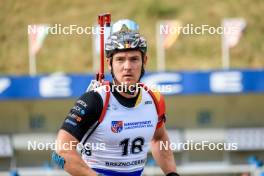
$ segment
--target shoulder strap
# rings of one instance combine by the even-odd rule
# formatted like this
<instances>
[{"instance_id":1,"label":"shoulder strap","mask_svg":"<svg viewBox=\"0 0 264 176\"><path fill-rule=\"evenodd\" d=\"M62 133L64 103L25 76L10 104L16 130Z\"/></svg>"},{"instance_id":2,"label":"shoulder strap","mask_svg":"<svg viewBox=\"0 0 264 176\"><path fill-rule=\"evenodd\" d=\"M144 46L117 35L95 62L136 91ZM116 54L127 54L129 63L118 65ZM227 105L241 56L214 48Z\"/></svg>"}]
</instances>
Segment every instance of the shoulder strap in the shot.
<instances>
[{"instance_id":1,"label":"shoulder strap","mask_svg":"<svg viewBox=\"0 0 264 176\"><path fill-rule=\"evenodd\" d=\"M154 102L158 116L158 121L157 128L161 127L163 122L163 115L165 112L165 104L164 99L160 94L158 91L156 95L150 88L149 88L144 84L143 83L139 83L140 86L144 88L144 90L148 92L152 98Z\"/></svg>"},{"instance_id":2,"label":"shoulder strap","mask_svg":"<svg viewBox=\"0 0 264 176\"><path fill-rule=\"evenodd\" d=\"M144 90L148 92L152 98L154 102L158 115L160 115L160 111L159 113L160 110L158 101L152 90L148 88L145 84L141 83L139 83L140 86L144 88Z\"/></svg>"},{"instance_id":3,"label":"shoulder strap","mask_svg":"<svg viewBox=\"0 0 264 176\"><path fill-rule=\"evenodd\" d=\"M109 81L105 81L103 85L104 85L108 86L106 88L106 95L105 100L101 114L99 119L98 121L100 124L103 120L108 106L110 97L110 83Z\"/></svg>"}]
</instances>

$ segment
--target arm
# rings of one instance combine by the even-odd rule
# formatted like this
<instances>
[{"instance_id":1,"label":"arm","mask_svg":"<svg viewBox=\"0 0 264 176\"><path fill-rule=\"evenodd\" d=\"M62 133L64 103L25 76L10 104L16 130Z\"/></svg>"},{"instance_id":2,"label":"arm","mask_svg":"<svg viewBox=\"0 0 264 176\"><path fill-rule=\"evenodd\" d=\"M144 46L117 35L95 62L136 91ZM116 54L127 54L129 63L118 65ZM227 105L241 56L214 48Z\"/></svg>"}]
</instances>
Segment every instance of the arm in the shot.
<instances>
[{"instance_id":1,"label":"arm","mask_svg":"<svg viewBox=\"0 0 264 176\"><path fill-rule=\"evenodd\" d=\"M176 172L176 166L174 158L173 153L170 149L166 150L163 148L160 149L160 143L162 142L166 143L167 140L169 143L169 139L164 123L162 126L156 129L154 136L151 142L152 154L155 160L162 170L166 175L173 172Z\"/></svg>"},{"instance_id":2,"label":"arm","mask_svg":"<svg viewBox=\"0 0 264 176\"><path fill-rule=\"evenodd\" d=\"M98 93L97 93L91 91L84 94L77 100L64 121L58 134L57 139L57 143L56 154L54 151L52 158L60 167L65 169L69 173L74 176L95 176L96 174L83 160L80 155L76 150L77 145L82 139L88 129L92 127L94 123L98 120L103 107L103 101Z\"/></svg>"},{"instance_id":3,"label":"arm","mask_svg":"<svg viewBox=\"0 0 264 176\"><path fill-rule=\"evenodd\" d=\"M179 176L176 172L176 166L174 158L173 153L170 149L166 150L163 148L161 148L161 144L162 142L166 144L167 142L170 143L164 123L166 119L165 112L165 101L163 96L157 91L153 91L152 94L155 96L152 96L153 99L155 103L158 114L158 120L157 127L152 140L151 142L152 154L155 160L162 170L166 175L167 176Z\"/></svg>"},{"instance_id":4,"label":"arm","mask_svg":"<svg viewBox=\"0 0 264 176\"><path fill-rule=\"evenodd\" d=\"M92 169L88 167L82 159L79 154L76 150L76 145L78 144L78 140L70 134L64 130L60 130L57 137L57 145L59 146L56 151L59 156L63 157L65 162L64 169L69 173L74 176L96 176L97 174ZM66 143L68 145L62 145Z\"/></svg>"}]
</instances>

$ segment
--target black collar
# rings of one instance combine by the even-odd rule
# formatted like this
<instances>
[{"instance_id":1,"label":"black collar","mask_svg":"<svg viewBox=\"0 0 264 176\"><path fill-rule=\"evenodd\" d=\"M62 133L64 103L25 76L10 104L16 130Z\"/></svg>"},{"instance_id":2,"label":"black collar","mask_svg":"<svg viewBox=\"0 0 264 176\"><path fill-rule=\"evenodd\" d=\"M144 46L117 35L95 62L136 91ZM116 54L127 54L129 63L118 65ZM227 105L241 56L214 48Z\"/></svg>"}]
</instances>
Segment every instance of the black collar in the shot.
<instances>
[{"instance_id":1,"label":"black collar","mask_svg":"<svg viewBox=\"0 0 264 176\"><path fill-rule=\"evenodd\" d=\"M139 96L141 90L139 88L139 91L138 91L136 96L131 98L129 98L122 96L115 88L114 89L112 85L114 84L110 83L111 91L119 103L126 107L130 108L135 107L135 105Z\"/></svg>"}]
</instances>

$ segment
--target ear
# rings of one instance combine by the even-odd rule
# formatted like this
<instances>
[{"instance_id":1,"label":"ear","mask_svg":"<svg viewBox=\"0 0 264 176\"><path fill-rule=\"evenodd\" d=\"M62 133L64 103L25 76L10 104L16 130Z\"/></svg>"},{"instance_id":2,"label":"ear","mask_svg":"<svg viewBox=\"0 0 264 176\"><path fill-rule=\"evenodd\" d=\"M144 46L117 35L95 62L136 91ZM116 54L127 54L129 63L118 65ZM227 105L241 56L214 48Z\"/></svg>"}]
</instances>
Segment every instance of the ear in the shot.
<instances>
[{"instance_id":1,"label":"ear","mask_svg":"<svg viewBox=\"0 0 264 176\"><path fill-rule=\"evenodd\" d=\"M110 59L111 60L110 58L106 58L107 64L109 70L110 72L112 68L111 67Z\"/></svg>"},{"instance_id":2,"label":"ear","mask_svg":"<svg viewBox=\"0 0 264 176\"><path fill-rule=\"evenodd\" d=\"M143 63L144 69L146 66L148 58L146 54L143 59Z\"/></svg>"}]
</instances>

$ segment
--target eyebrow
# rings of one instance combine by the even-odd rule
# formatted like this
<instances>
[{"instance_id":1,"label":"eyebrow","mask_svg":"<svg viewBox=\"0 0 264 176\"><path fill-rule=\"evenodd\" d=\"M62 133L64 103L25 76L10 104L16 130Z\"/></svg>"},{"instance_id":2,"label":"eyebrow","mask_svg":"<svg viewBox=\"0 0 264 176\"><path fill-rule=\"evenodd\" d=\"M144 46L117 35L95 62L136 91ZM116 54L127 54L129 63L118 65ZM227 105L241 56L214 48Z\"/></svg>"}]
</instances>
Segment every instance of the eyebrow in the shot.
<instances>
[{"instance_id":1,"label":"eyebrow","mask_svg":"<svg viewBox=\"0 0 264 176\"><path fill-rule=\"evenodd\" d=\"M131 58L140 58L140 56L136 55L134 56L128 57Z\"/></svg>"},{"instance_id":2,"label":"eyebrow","mask_svg":"<svg viewBox=\"0 0 264 176\"><path fill-rule=\"evenodd\" d=\"M135 56L128 57L128 59L130 59L137 58L137 59L141 57L137 55ZM125 59L127 57L121 56L117 56L114 58L119 59Z\"/></svg>"},{"instance_id":3,"label":"eyebrow","mask_svg":"<svg viewBox=\"0 0 264 176\"><path fill-rule=\"evenodd\" d=\"M119 56L115 57L115 59L124 59L126 58L122 56Z\"/></svg>"}]
</instances>

